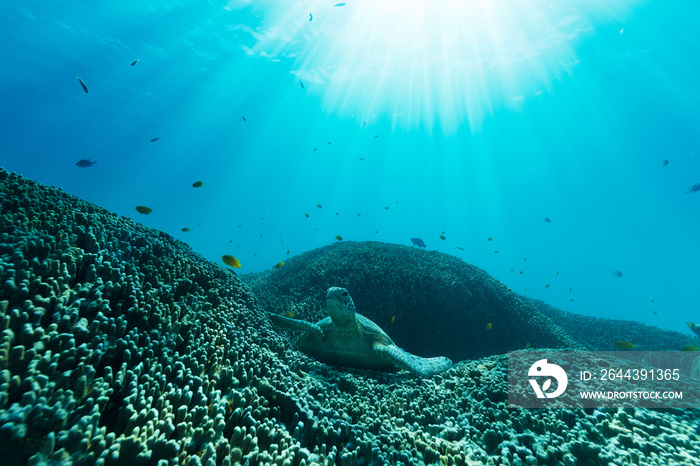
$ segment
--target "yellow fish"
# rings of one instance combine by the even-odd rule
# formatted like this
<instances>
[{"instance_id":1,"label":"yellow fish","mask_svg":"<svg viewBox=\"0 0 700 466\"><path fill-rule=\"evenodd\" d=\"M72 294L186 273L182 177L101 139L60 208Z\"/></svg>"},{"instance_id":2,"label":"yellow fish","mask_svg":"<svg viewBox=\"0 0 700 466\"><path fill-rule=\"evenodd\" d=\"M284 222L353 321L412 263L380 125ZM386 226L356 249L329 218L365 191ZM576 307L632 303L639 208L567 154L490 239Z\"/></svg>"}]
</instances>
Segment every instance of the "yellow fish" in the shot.
<instances>
[{"instance_id":1,"label":"yellow fish","mask_svg":"<svg viewBox=\"0 0 700 466\"><path fill-rule=\"evenodd\" d=\"M190 228L185 227L180 230L184 232L189 232L190 230Z\"/></svg>"},{"instance_id":2,"label":"yellow fish","mask_svg":"<svg viewBox=\"0 0 700 466\"><path fill-rule=\"evenodd\" d=\"M526 342L525 349L529 349L530 347L530 343L528 342L527 344Z\"/></svg>"},{"instance_id":3,"label":"yellow fish","mask_svg":"<svg viewBox=\"0 0 700 466\"><path fill-rule=\"evenodd\" d=\"M635 349L636 345L632 343L625 341L620 340L615 343L616 347L624 350L628 350Z\"/></svg>"},{"instance_id":4,"label":"yellow fish","mask_svg":"<svg viewBox=\"0 0 700 466\"><path fill-rule=\"evenodd\" d=\"M486 239L489 241L493 241L493 239L494 238L490 237Z\"/></svg>"},{"instance_id":5,"label":"yellow fish","mask_svg":"<svg viewBox=\"0 0 700 466\"><path fill-rule=\"evenodd\" d=\"M241 268L241 264L238 259L237 260L234 256L228 255L222 255L221 257L224 263L234 268Z\"/></svg>"},{"instance_id":6,"label":"yellow fish","mask_svg":"<svg viewBox=\"0 0 700 466\"><path fill-rule=\"evenodd\" d=\"M153 209L150 208L145 206L136 206L135 208L137 212L141 213L142 214L147 215L151 213Z\"/></svg>"},{"instance_id":7,"label":"yellow fish","mask_svg":"<svg viewBox=\"0 0 700 466\"><path fill-rule=\"evenodd\" d=\"M686 323L689 327L691 330L695 330L696 326L693 322L686 322Z\"/></svg>"},{"instance_id":8,"label":"yellow fish","mask_svg":"<svg viewBox=\"0 0 700 466\"><path fill-rule=\"evenodd\" d=\"M274 265L274 268L278 269L284 266L285 264L285 262L283 261L280 262Z\"/></svg>"},{"instance_id":9,"label":"yellow fish","mask_svg":"<svg viewBox=\"0 0 700 466\"><path fill-rule=\"evenodd\" d=\"M196 182L192 184L192 188L193 187L197 188L203 186L203 182L201 181L196 181Z\"/></svg>"},{"instance_id":10,"label":"yellow fish","mask_svg":"<svg viewBox=\"0 0 700 466\"><path fill-rule=\"evenodd\" d=\"M395 322L395 316L396 315L392 316L391 320L391 324L394 324Z\"/></svg>"},{"instance_id":11,"label":"yellow fish","mask_svg":"<svg viewBox=\"0 0 700 466\"><path fill-rule=\"evenodd\" d=\"M335 238L337 241L341 241L344 239L339 235L335 235L334 239Z\"/></svg>"},{"instance_id":12,"label":"yellow fish","mask_svg":"<svg viewBox=\"0 0 700 466\"><path fill-rule=\"evenodd\" d=\"M681 351L688 352L696 352L700 349L698 346L692 345L687 345L683 347L682 346Z\"/></svg>"},{"instance_id":13,"label":"yellow fish","mask_svg":"<svg viewBox=\"0 0 700 466\"><path fill-rule=\"evenodd\" d=\"M294 313L291 311L286 311L285 315L289 318L293 318L294 317Z\"/></svg>"},{"instance_id":14,"label":"yellow fish","mask_svg":"<svg viewBox=\"0 0 700 466\"><path fill-rule=\"evenodd\" d=\"M307 213L305 213L304 216L308 218L309 218L309 214Z\"/></svg>"},{"instance_id":15,"label":"yellow fish","mask_svg":"<svg viewBox=\"0 0 700 466\"><path fill-rule=\"evenodd\" d=\"M492 328L492 323L487 323L486 326L486 330L491 330Z\"/></svg>"},{"instance_id":16,"label":"yellow fish","mask_svg":"<svg viewBox=\"0 0 700 466\"><path fill-rule=\"evenodd\" d=\"M317 208L321 209L322 208L321 204L318 204L317 202Z\"/></svg>"}]
</instances>

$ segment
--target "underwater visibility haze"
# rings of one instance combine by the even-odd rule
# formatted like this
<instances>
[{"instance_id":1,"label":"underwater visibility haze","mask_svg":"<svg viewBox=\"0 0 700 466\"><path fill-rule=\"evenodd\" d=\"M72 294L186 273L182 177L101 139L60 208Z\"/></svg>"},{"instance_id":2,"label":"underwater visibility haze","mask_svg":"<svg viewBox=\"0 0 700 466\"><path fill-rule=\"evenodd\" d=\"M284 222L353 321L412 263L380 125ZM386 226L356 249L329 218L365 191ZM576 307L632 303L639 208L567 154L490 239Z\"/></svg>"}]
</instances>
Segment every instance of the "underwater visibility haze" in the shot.
<instances>
[{"instance_id":1,"label":"underwater visibility haze","mask_svg":"<svg viewBox=\"0 0 700 466\"><path fill-rule=\"evenodd\" d=\"M223 268L222 255L235 257L237 274L269 269L295 255L339 241L377 241L410 245L418 237L430 248L453 255L482 268L516 292L565 310L590 316L628 319L692 335L684 322L700 320L700 191L698 52L698 2L529 0L399 1L254 1L86 2L6 0L0 7L0 124L2 128L0 166L171 234Z\"/></svg>"}]
</instances>

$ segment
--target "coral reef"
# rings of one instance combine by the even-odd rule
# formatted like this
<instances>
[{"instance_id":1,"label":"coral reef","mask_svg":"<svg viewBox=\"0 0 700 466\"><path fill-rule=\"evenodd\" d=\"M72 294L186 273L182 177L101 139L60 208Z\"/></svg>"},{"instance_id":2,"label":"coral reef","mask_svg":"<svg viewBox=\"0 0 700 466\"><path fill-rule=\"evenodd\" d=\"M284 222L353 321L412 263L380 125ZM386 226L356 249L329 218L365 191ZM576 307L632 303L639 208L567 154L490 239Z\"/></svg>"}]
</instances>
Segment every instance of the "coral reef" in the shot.
<instances>
[{"instance_id":1,"label":"coral reef","mask_svg":"<svg viewBox=\"0 0 700 466\"><path fill-rule=\"evenodd\" d=\"M582 346L588 350L607 351L612 351L616 350L614 343L619 340L633 342L639 350L652 351L677 351L687 345L698 345L698 339L693 335L660 329L635 321L584 316L560 310L538 300L532 300L537 309L547 316Z\"/></svg>"},{"instance_id":2,"label":"coral reef","mask_svg":"<svg viewBox=\"0 0 700 466\"><path fill-rule=\"evenodd\" d=\"M456 257L435 251L401 245L376 242L342 242L313 250L287 260L283 268L241 276L265 308L271 312L280 313L293 312L297 318L315 322L326 316L324 300L326 289L331 286L341 286L348 289L353 297L358 312L379 325L400 348L423 357L444 356L456 361L503 353L527 347L578 348L578 344L546 316L539 312L530 300L515 293L484 271Z\"/></svg>"},{"instance_id":3,"label":"coral reef","mask_svg":"<svg viewBox=\"0 0 700 466\"><path fill-rule=\"evenodd\" d=\"M697 410L654 411L630 408L595 410L507 410L506 358L502 355L464 362L433 378L418 378L406 373L336 370L299 353L270 326L257 299L234 273L206 261L177 240L59 191L0 170L0 456L3 464L195 465L262 464L289 465L326 464L592 464L700 464L700 427ZM371 299L390 301L391 295L368 295L364 304L371 308ZM484 273L481 278L499 291L498 285Z\"/></svg>"}]
</instances>

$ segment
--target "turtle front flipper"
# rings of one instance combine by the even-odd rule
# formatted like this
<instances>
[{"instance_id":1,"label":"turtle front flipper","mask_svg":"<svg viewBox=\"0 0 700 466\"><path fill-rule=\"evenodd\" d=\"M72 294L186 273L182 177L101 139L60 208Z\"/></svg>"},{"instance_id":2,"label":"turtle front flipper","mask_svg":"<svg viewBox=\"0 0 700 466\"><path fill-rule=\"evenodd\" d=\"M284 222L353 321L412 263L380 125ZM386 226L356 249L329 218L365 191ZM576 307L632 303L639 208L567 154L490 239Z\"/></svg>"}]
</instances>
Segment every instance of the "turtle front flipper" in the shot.
<instances>
[{"instance_id":1,"label":"turtle front flipper","mask_svg":"<svg viewBox=\"0 0 700 466\"><path fill-rule=\"evenodd\" d=\"M317 325L313 323L301 320L294 319L271 313L267 313L271 321L276 327L307 332L320 338L324 336L322 329Z\"/></svg>"},{"instance_id":2,"label":"turtle front flipper","mask_svg":"<svg viewBox=\"0 0 700 466\"><path fill-rule=\"evenodd\" d=\"M421 376L427 377L438 374L452 367L452 361L445 357L423 358L409 353L394 345L385 345L377 343L373 347L373 349L391 361L397 366Z\"/></svg>"}]
</instances>

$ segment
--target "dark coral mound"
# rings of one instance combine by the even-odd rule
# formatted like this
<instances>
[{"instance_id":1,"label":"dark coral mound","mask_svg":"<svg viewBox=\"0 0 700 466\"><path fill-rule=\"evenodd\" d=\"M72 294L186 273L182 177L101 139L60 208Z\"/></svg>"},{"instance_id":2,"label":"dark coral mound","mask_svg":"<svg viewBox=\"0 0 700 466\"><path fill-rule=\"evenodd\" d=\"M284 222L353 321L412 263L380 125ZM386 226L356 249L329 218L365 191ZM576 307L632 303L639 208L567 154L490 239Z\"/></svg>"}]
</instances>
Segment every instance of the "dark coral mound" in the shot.
<instances>
[{"instance_id":1,"label":"dark coral mound","mask_svg":"<svg viewBox=\"0 0 700 466\"><path fill-rule=\"evenodd\" d=\"M329 286L342 286L348 289L360 314L372 320L387 332L397 345L408 351L425 357L443 355L456 361L503 353L527 347L576 348L577 344L547 317L540 313L530 300L515 293L481 269L448 254L407 246L375 242L342 242L310 251L288 260L283 268L242 276L263 306L270 311L283 314L289 310L299 318L315 322L326 316L325 293Z\"/></svg>"},{"instance_id":2,"label":"dark coral mound","mask_svg":"<svg viewBox=\"0 0 700 466\"><path fill-rule=\"evenodd\" d=\"M178 465L443 464L700 464L700 429L695 411L656 412L631 408L588 412L580 409L526 411L506 408L507 387L504 355L465 363L429 380L402 373L337 370L300 355L270 327L260 305L235 274L202 259L182 243L61 192L0 169L0 460L3 465L27 464Z\"/></svg>"},{"instance_id":3,"label":"dark coral mound","mask_svg":"<svg viewBox=\"0 0 700 466\"><path fill-rule=\"evenodd\" d=\"M695 336L653 327L639 322L626 320L601 318L580 315L560 310L538 300L532 300L538 310L549 317L584 348L588 350L605 351L612 351L616 350L614 343L620 340L632 342L641 350L648 351L677 351L687 345L693 345L698 346L698 340Z\"/></svg>"}]
</instances>

